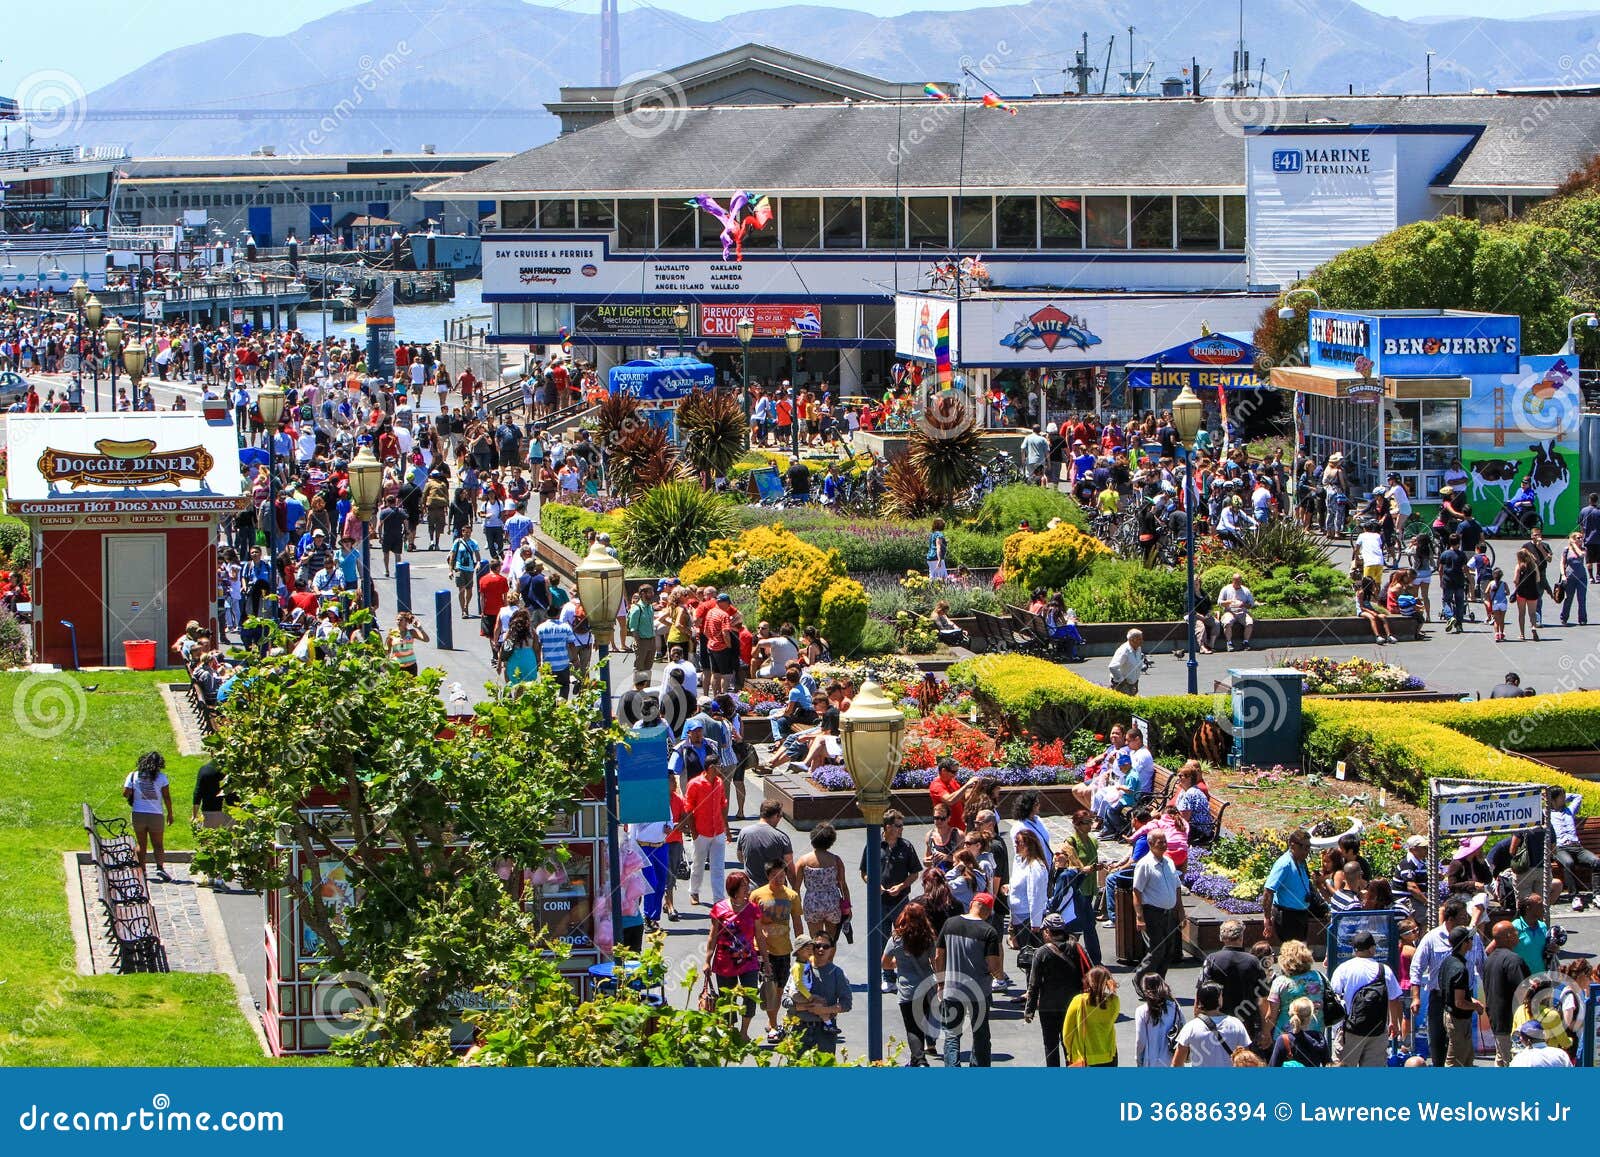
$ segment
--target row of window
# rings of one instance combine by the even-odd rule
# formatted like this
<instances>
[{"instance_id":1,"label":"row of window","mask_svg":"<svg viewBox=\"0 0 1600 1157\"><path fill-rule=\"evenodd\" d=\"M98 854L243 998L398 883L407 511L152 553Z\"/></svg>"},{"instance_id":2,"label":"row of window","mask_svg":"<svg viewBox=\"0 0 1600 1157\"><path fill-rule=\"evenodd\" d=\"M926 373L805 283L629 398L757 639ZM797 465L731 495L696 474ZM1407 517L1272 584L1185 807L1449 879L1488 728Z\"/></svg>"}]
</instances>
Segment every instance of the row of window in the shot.
<instances>
[{"instance_id":1,"label":"row of window","mask_svg":"<svg viewBox=\"0 0 1600 1157\"><path fill-rule=\"evenodd\" d=\"M124 191L120 199L124 205L136 209L185 209L326 203L359 205L364 208L367 202L402 201L411 195L412 186L405 186L393 189L354 189L302 194L283 191L264 191L252 193L150 193L129 189Z\"/></svg>"},{"instance_id":2,"label":"row of window","mask_svg":"<svg viewBox=\"0 0 1600 1157\"><path fill-rule=\"evenodd\" d=\"M969 250L1124 250L1243 251L1246 240L1245 197L1230 195L1094 195L1067 193L1042 196L882 197L773 197L774 220L763 230L745 233L745 249L826 250L957 248ZM545 199L501 202L500 225L503 229L585 229L615 231L620 250L680 250L720 248L720 223L683 201L641 199Z\"/></svg>"}]
</instances>

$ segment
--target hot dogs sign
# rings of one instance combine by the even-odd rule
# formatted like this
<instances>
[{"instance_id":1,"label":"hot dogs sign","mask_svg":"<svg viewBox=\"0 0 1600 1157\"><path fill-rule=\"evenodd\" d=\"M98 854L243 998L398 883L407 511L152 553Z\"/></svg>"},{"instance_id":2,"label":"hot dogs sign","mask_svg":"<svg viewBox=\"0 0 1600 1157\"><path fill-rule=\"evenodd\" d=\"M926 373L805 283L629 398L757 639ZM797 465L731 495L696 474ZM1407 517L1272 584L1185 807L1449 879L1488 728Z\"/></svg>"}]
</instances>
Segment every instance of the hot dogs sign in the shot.
<instances>
[{"instance_id":1,"label":"hot dogs sign","mask_svg":"<svg viewBox=\"0 0 1600 1157\"><path fill-rule=\"evenodd\" d=\"M204 481L215 465L213 455L201 445L157 452L157 443L152 439L123 440L101 439L94 443L94 452L64 451L46 447L37 461L37 469L52 490L64 483L70 489L92 486L123 490Z\"/></svg>"}]
</instances>

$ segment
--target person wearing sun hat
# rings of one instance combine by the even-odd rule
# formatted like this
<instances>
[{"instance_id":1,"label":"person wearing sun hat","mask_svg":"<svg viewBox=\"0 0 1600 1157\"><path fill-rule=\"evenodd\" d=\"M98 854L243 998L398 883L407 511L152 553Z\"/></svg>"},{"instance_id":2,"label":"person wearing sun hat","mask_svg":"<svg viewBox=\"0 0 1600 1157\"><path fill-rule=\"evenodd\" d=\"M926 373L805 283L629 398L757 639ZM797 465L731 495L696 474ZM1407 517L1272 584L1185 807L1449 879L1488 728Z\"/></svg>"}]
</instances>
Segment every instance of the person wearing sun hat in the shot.
<instances>
[{"instance_id":1,"label":"person wearing sun hat","mask_svg":"<svg viewBox=\"0 0 1600 1157\"><path fill-rule=\"evenodd\" d=\"M1470 898L1486 891L1493 885L1493 872L1484 856L1486 838L1482 836L1472 836L1463 841L1455 852L1446 868L1446 881L1450 894Z\"/></svg>"}]
</instances>

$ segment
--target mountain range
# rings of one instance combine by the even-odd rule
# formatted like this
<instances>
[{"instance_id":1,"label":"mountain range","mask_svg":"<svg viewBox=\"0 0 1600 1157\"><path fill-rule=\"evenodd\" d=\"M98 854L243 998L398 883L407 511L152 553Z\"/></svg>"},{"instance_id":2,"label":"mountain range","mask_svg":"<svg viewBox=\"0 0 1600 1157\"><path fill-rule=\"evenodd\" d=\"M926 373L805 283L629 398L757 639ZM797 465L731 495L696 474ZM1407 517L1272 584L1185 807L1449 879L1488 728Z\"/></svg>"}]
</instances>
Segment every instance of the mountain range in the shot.
<instances>
[{"instance_id":1,"label":"mountain range","mask_svg":"<svg viewBox=\"0 0 1600 1157\"><path fill-rule=\"evenodd\" d=\"M599 16L516 0L369 0L273 38L236 33L174 49L89 95L88 111L304 109L301 119L247 115L224 119L89 120L81 138L126 143L136 155L237 153L272 144L281 155L300 152L413 151L428 143L440 151L523 150L553 138L558 121L540 107L563 85L595 85L599 79ZM1064 73L1087 32L1093 75L1089 90L1117 92L1130 65L1128 27L1134 26L1131 71L1146 75L1145 93L1198 60L1205 95L1229 77L1239 30L1233 4L1196 5L1192 0L1033 0L1011 6L884 17L846 9L793 4L704 22L644 5L626 10L619 21L623 78L684 63L754 40L892 80L913 81L950 77L966 62L1003 95L1059 94L1071 81ZM1351 4L1315 0L1245 0L1245 27L1253 74L1270 93L1421 93L1430 49L1435 93L1519 85L1600 83L1600 13L1489 20L1463 18L1406 22ZM461 115L455 110L499 110L495 116Z\"/></svg>"}]
</instances>

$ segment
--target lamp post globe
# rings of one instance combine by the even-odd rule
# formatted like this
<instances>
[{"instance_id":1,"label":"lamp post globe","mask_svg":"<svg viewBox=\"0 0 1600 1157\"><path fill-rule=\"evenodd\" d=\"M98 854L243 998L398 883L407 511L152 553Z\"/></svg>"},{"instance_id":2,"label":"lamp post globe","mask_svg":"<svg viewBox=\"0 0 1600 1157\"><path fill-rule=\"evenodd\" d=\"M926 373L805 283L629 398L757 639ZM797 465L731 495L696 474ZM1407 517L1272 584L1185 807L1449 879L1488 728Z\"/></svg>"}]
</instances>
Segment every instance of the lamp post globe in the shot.
<instances>
[{"instance_id":1,"label":"lamp post globe","mask_svg":"<svg viewBox=\"0 0 1600 1157\"><path fill-rule=\"evenodd\" d=\"M869 678L840 719L840 734L845 763L856 785L856 804L867 824L866 852L868 907L868 1057L875 1062L883 1059L882 960L885 945L882 886L881 826L890 797L892 782L901 761L905 717L874 679Z\"/></svg>"},{"instance_id":2,"label":"lamp post globe","mask_svg":"<svg viewBox=\"0 0 1600 1157\"><path fill-rule=\"evenodd\" d=\"M741 316L736 323L736 330L739 342L747 347L753 340L755 328L753 319L748 316Z\"/></svg>"},{"instance_id":3,"label":"lamp post globe","mask_svg":"<svg viewBox=\"0 0 1600 1157\"><path fill-rule=\"evenodd\" d=\"M280 422L286 402L286 395L281 386L274 383L260 389L257 395L257 405L270 440Z\"/></svg>"},{"instance_id":4,"label":"lamp post globe","mask_svg":"<svg viewBox=\"0 0 1600 1157\"><path fill-rule=\"evenodd\" d=\"M81 308L89 294L89 287L80 275L74 282L70 288L69 292L76 306ZM52 279L54 279L59 267L55 265L50 272Z\"/></svg>"},{"instance_id":5,"label":"lamp post globe","mask_svg":"<svg viewBox=\"0 0 1600 1157\"><path fill-rule=\"evenodd\" d=\"M1193 487L1194 443L1203 419L1203 404L1187 383L1171 406L1173 423L1184 449L1184 499L1186 558L1186 580L1187 660L1186 664L1187 692L1192 695L1198 693L1198 664L1196 631L1196 597L1194 587L1194 520L1196 497Z\"/></svg>"},{"instance_id":6,"label":"lamp post globe","mask_svg":"<svg viewBox=\"0 0 1600 1157\"><path fill-rule=\"evenodd\" d=\"M146 368L148 355L147 349L141 341L135 340L132 345L127 346L123 352L123 365L136 386L143 376Z\"/></svg>"},{"instance_id":7,"label":"lamp post globe","mask_svg":"<svg viewBox=\"0 0 1600 1157\"><path fill-rule=\"evenodd\" d=\"M804 335L792 322L784 334L785 344L790 356L790 401L791 405L790 424L792 435L792 456L797 463L800 458L800 438L801 418L798 401L798 355L803 345Z\"/></svg>"},{"instance_id":8,"label":"lamp post globe","mask_svg":"<svg viewBox=\"0 0 1600 1157\"><path fill-rule=\"evenodd\" d=\"M121 351L125 332L120 322L114 317L109 320L104 329L102 335L108 351L112 356L114 365L117 357Z\"/></svg>"},{"instance_id":9,"label":"lamp post globe","mask_svg":"<svg viewBox=\"0 0 1600 1157\"><path fill-rule=\"evenodd\" d=\"M745 314L736 321L736 333L742 350L741 365L741 375L744 419L746 434L746 445L749 446L749 431L751 420L751 406L749 376L749 363L750 345L754 337L755 327L753 319Z\"/></svg>"},{"instance_id":10,"label":"lamp post globe","mask_svg":"<svg viewBox=\"0 0 1600 1157\"><path fill-rule=\"evenodd\" d=\"M791 324L786 331L784 336L787 349L793 355L798 355L803 345L804 335L797 327Z\"/></svg>"},{"instance_id":11,"label":"lamp post globe","mask_svg":"<svg viewBox=\"0 0 1600 1157\"><path fill-rule=\"evenodd\" d=\"M609 623L615 619L624 595L624 566L606 551L603 545L597 541L590 546L589 552L576 566L576 582L580 601L592 622Z\"/></svg>"},{"instance_id":12,"label":"lamp post globe","mask_svg":"<svg viewBox=\"0 0 1600 1157\"><path fill-rule=\"evenodd\" d=\"M676 307L671 315L677 338L677 355L682 358L684 349L684 338L689 325L690 315L687 307L681 304Z\"/></svg>"},{"instance_id":13,"label":"lamp post globe","mask_svg":"<svg viewBox=\"0 0 1600 1157\"><path fill-rule=\"evenodd\" d=\"M382 490L382 464L374 455L370 445L363 445L351 461L349 467L349 482L352 504L363 521L369 520L375 512Z\"/></svg>"},{"instance_id":14,"label":"lamp post globe","mask_svg":"<svg viewBox=\"0 0 1600 1157\"><path fill-rule=\"evenodd\" d=\"M1182 443L1186 446L1191 446L1200 428L1203 415L1203 404L1190 385L1186 384L1172 404L1171 409L1174 426Z\"/></svg>"},{"instance_id":15,"label":"lamp post globe","mask_svg":"<svg viewBox=\"0 0 1600 1157\"><path fill-rule=\"evenodd\" d=\"M90 328L97 330L101 327L104 315L103 306L97 296L90 294L83 304L83 310L86 321Z\"/></svg>"}]
</instances>

